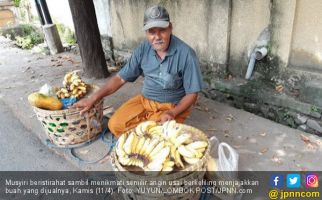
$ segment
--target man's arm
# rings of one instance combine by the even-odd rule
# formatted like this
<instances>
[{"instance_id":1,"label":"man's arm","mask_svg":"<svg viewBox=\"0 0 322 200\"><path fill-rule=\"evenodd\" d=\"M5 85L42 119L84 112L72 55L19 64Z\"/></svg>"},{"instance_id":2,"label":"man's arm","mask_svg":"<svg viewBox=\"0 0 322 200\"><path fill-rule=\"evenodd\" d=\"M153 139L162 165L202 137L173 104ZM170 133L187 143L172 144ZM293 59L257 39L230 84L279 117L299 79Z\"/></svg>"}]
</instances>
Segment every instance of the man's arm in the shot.
<instances>
[{"instance_id":1,"label":"man's arm","mask_svg":"<svg viewBox=\"0 0 322 200\"><path fill-rule=\"evenodd\" d=\"M162 115L160 119L161 123L165 122L166 121L174 119L175 117L188 109L193 105L194 105L197 100L198 94L199 93L189 93L191 94L186 94L176 106L172 109L166 112Z\"/></svg>"},{"instance_id":2,"label":"man's arm","mask_svg":"<svg viewBox=\"0 0 322 200\"><path fill-rule=\"evenodd\" d=\"M116 91L126 83L126 81L122 79L119 75L115 75L105 83L103 87L102 87L96 92L88 98L84 98L78 102L73 105L75 107L82 108L82 109L80 113L82 114L91 108L95 103L96 102L104 97L114 93Z\"/></svg>"}]
</instances>

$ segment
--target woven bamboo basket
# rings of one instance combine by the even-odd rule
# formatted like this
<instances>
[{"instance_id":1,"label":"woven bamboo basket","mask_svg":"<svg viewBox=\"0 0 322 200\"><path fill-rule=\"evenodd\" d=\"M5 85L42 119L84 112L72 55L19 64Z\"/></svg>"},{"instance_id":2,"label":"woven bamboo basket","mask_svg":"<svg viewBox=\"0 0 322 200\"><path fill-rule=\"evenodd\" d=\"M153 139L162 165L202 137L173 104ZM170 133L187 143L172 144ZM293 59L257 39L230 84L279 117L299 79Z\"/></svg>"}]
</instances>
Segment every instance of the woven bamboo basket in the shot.
<instances>
[{"instance_id":1,"label":"woven bamboo basket","mask_svg":"<svg viewBox=\"0 0 322 200\"><path fill-rule=\"evenodd\" d=\"M34 107L34 111L38 119L41 123L51 143L59 147L67 147L84 143L93 139L97 137L101 133L102 129L103 105L103 100L99 100L87 113L85 113L82 117L78 108L72 108L61 110L54 111L46 110ZM98 87L93 84L90 88L89 94L98 89Z\"/></svg>"},{"instance_id":2,"label":"woven bamboo basket","mask_svg":"<svg viewBox=\"0 0 322 200\"><path fill-rule=\"evenodd\" d=\"M203 140L208 142L208 146L205 152L203 157L197 163L193 165L188 165L183 169L174 171L166 175L158 176L148 176L143 174L142 170L138 170L138 168L124 167L118 161L115 151L113 151L111 157L112 162L112 166L115 172L117 179L125 182L128 181L146 181L147 184L143 185L132 185L126 184L126 186L120 186L133 192L129 193L124 193L123 195L124 199L129 200L178 200L176 199L185 200L192 200L199 199L201 194L201 190L196 190L197 187L202 187L202 185L198 185L188 184L197 181L202 181L204 177L206 170L206 165L208 157L209 157L210 145L209 141L206 135L201 131L191 126L186 125L182 124L183 126L183 130L186 132L192 133L194 139L198 139ZM149 191L158 191L156 192L141 192L143 187L148 188L152 189ZM151 185L152 182L158 182L163 183L160 185ZM175 191L172 193L168 191L170 191ZM175 183L181 183L179 184L173 184Z\"/></svg>"}]
</instances>

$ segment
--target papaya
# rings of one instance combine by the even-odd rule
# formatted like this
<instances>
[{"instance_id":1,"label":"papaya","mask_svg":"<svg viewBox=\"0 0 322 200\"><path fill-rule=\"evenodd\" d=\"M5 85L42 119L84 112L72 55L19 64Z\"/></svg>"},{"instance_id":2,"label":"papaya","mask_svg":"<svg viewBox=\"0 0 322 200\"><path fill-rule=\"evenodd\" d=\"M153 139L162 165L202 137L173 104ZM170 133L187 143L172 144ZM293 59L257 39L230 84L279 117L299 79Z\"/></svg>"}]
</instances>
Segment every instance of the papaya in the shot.
<instances>
[{"instance_id":1,"label":"papaya","mask_svg":"<svg viewBox=\"0 0 322 200\"><path fill-rule=\"evenodd\" d=\"M31 105L36 107L48 110L61 110L63 106L63 104L57 99L53 97L49 96L36 92L34 93L33 93L28 96L28 100Z\"/></svg>"}]
</instances>

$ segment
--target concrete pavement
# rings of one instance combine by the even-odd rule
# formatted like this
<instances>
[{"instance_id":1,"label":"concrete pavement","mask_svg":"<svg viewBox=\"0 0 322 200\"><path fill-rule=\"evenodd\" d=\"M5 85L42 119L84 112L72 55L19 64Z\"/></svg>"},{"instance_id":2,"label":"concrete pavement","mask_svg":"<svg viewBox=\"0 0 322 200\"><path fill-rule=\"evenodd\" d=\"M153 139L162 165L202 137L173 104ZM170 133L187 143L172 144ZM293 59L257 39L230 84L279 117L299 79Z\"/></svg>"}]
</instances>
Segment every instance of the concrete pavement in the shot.
<instances>
[{"instance_id":1,"label":"concrete pavement","mask_svg":"<svg viewBox=\"0 0 322 200\"><path fill-rule=\"evenodd\" d=\"M0 130L0 155L0 170L7 171L75 171L79 170L79 169L61 157L51 151L44 145L41 142L34 134L30 134L29 132L21 123L11 112L1 99L0 101L0 119L1 123Z\"/></svg>"},{"instance_id":2,"label":"concrete pavement","mask_svg":"<svg viewBox=\"0 0 322 200\"><path fill-rule=\"evenodd\" d=\"M226 142L235 148L239 154L239 170L264 171L286 170L297 171L313 171L322 169L322 163L317 161L322 155L322 142L321 138L287 127L238 109L233 108L206 98L201 95L198 104L193 110L192 114L186 122L188 124L196 127L204 131L210 136L215 135L221 142ZM28 130L30 135L37 135L43 142L46 136L27 101L28 94L39 89L43 84L47 83L53 85L61 85L62 80L65 73L72 70L80 69L79 65L80 60L79 56L72 53L65 53L54 56L46 56L34 54L14 48L9 42L0 42L0 99L5 103ZM133 83L127 84L116 93L109 97L105 98L105 105L111 105L116 108L132 96L139 93L142 85L142 78ZM72 159L66 151L59 149L51 149L63 156L73 164L83 170L111 170L108 159L98 164L83 164ZM105 144L98 142L88 149L83 151L92 153L90 157L105 150ZM88 83L103 84L106 80L84 79ZM57 62L61 62L61 66L54 66Z\"/></svg>"}]
</instances>

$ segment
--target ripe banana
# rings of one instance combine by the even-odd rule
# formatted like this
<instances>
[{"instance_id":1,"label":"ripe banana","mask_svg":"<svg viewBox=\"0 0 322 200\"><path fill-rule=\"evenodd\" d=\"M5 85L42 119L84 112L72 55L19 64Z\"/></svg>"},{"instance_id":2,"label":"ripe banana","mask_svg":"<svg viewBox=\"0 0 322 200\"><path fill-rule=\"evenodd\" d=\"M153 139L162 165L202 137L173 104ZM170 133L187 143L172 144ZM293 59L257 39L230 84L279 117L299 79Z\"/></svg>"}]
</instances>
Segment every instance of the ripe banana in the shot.
<instances>
[{"instance_id":1,"label":"ripe banana","mask_svg":"<svg viewBox=\"0 0 322 200\"><path fill-rule=\"evenodd\" d=\"M210 156L208 160L207 161L207 171L218 171L218 169L217 160L214 158Z\"/></svg>"},{"instance_id":2,"label":"ripe banana","mask_svg":"<svg viewBox=\"0 0 322 200\"><path fill-rule=\"evenodd\" d=\"M157 153L153 156L151 158L154 162L154 160L158 160L159 162L163 163L169 155L170 151L170 147L165 147L163 148Z\"/></svg>"},{"instance_id":3,"label":"ripe banana","mask_svg":"<svg viewBox=\"0 0 322 200\"><path fill-rule=\"evenodd\" d=\"M159 143L159 139L157 138L153 138L149 145L149 146L146 147L146 150L144 155L148 156L148 154L149 156L151 152L155 146L156 145Z\"/></svg>"},{"instance_id":4,"label":"ripe banana","mask_svg":"<svg viewBox=\"0 0 322 200\"><path fill-rule=\"evenodd\" d=\"M165 123L161 126L158 126L156 122L152 121L146 121L141 123L132 131L121 136L115 150L119 160L122 165L142 167L146 174L155 176L159 174L166 174L171 172L176 167L182 169L185 167L185 163L190 164L196 164L203 157L209 143L201 140L193 141L192 134L183 131L183 125L175 123L175 119ZM79 80L75 78L74 82L78 84Z\"/></svg>"},{"instance_id":5,"label":"ripe banana","mask_svg":"<svg viewBox=\"0 0 322 200\"><path fill-rule=\"evenodd\" d=\"M193 158L195 157L195 153L190 151L191 150L189 150L183 145L182 145L178 147L178 152L184 157Z\"/></svg>"},{"instance_id":6,"label":"ripe banana","mask_svg":"<svg viewBox=\"0 0 322 200\"><path fill-rule=\"evenodd\" d=\"M173 172L173 167L163 167L161 173L161 175L165 175L171 172L172 170Z\"/></svg>"},{"instance_id":7,"label":"ripe banana","mask_svg":"<svg viewBox=\"0 0 322 200\"><path fill-rule=\"evenodd\" d=\"M206 148L208 145L208 143L204 141L195 141L187 145L188 146L194 149L199 149Z\"/></svg>"},{"instance_id":8,"label":"ripe banana","mask_svg":"<svg viewBox=\"0 0 322 200\"><path fill-rule=\"evenodd\" d=\"M141 155L146 155L146 149L148 145L149 147L151 140L152 139L148 138L147 139L146 138L142 148L141 149L139 153Z\"/></svg>"},{"instance_id":9,"label":"ripe banana","mask_svg":"<svg viewBox=\"0 0 322 200\"><path fill-rule=\"evenodd\" d=\"M139 135L143 135L151 128L157 125L155 121L147 121L140 123L135 129L135 130L138 136Z\"/></svg>"},{"instance_id":10,"label":"ripe banana","mask_svg":"<svg viewBox=\"0 0 322 200\"><path fill-rule=\"evenodd\" d=\"M180 135L176 138L172 140L174 140L175 147L179 147L179 146L187 141L192 138L191 134L185 133L184 133Z\"/></svg>"},{"instance_id":11,"label":"ripe banana","mask_svg":"<svg viewBox=\"0 0 322 200\"><path fill-rule=\"evenodd\" d=\"M125 144L124 142L124 147L123 147L125 152L129 155L130 154L131 154L132 149L132 145L134 138L135 140L134 136L135 138L135 133L133 132L131 132L126 140Z\"/></svg>"},{"instance_id":12,"label":"ripe banana","mask_svg":"<svg viewBox=\"0 0 322 200\"><path fill-rule=\"evenodd\" d=\"M163 150L164 145L164 141L161 141L160 143L155 146L155 147L149 155L150 159L151 158L160 151L161 151L162 148Z\"/></svg>"},{"instance_id":13,"label":"ripe banana","mask_svg":"<svg viewBox=\"0 0 322 200\"><path fill-rule=\"evenodd\" d=\"M133 136L134 138L131 145L131 153L135 153L134 154L136 153L135 149L136 151L137 144L139 140L139 139L135 133L133 133Z\"/></svg>"},{"instance_id":14,"label":"ripe banana","mask_svg":"<svg viewBox=\"0 0 322 200\"><path fill-rule=\"evenodd\" d=\"M72 97L79 98L83 97L86 94L87 90L86 85L80 78L76 73L75 71L65 74L63 82L64 87L59 89L56 93L57 97L61 99L66 98Z\"/></svg>"},{"instance_id":15,"label":"ripe banana","mask_svg":"<svg viewBox=\"0 0 322 200\"><path fill-rule=\"evenodd\" d=\"M194 164L196 164L200 159L199 158L195 158L183 157L186 162L193 165Z\"/></svg>"},{"instance_id":16,"label":"ripe banana","mask_svg":"<svg viewBox=\"0 0 322 200\"><path fill-rule=\"evenodd\" d=\"M175 151L175 165L180 168L184 168L184 165L181 159L179 151Z\"/></svg>"},{"instance_id":17,"label":"ripe banana","mask_svg":"<svg viewBox=\"0 0 322 200\"><path fill-rule=\"evenodd\" d=\"M167 160L163 163L163 168L169 167L173 167L175 163L173 161Z\"/></svg>"},{"instance_id":18,"label":"ripe banana","mask_svg":"<svg viewBox=\"0 0 322 200\"><path fill-rule=\"evenodd\" d=\"M145 142L145 137L141 137L139 140L139 141L136 146L136 148L134 152L139 154Z\"/></svg>"}]
</instances>

